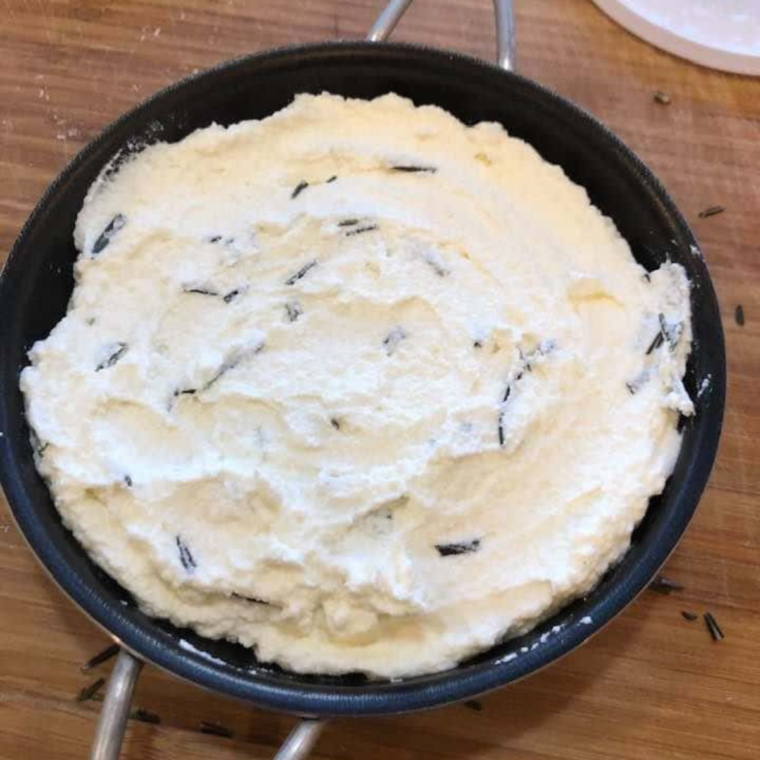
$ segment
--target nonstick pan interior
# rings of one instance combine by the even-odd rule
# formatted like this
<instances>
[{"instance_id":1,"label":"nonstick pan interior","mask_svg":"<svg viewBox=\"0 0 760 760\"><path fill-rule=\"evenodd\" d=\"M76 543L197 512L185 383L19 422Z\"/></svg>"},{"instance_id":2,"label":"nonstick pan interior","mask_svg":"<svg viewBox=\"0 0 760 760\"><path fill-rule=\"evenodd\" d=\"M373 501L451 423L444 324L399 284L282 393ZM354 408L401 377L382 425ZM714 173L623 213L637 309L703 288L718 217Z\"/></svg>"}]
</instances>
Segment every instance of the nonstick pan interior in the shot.
<instances>
[{"instance_id":1,"label":"nonstick pan interior","mask_svg":"<svg viewBox=\"0 0 760 760\"><path fill-rule=\"evenodd\" d=\"M95 620L137 655L198 684L268 707L306 715L376 714L421 709L465 698L523 677L571 650L612 618L643 589L673 549L696 507L715 457L724 406L725 354L718 307L709 276L689 229L658 182L622 144L587 114L532 82L470 58L414 46L357 42L325 44L278 50L237 60L186 80L162 92L116 122L75 158L44 196L22 231L0 280L0 478L19 525L36 554L61 588ZM140 613L129 594L92 563L60 519L35 468L17 379L30 346L48 333L63 315L73 286L72 265L76 257L71 234L88 187L115 153L124 156L155 140L174 141L214 122L224 124L265 116L288 105L296 93L324 91L366 99L393 91L420 104L437 104L468 124L491 120L502 123L512 135L523 138L587 189L592 202L613 219L640 262L651 270L669 258L684 265L692 283L694 345L685 383L696 403L697 415L685 423L683 446L673 475L635 533L631 550L586 599L572 604L522 638L503 643L448 672L392 682L370 682L358 673L340 677L296 675L256 661L251 651L233 643L211 641Z\"/></svg>"}]
</instances>

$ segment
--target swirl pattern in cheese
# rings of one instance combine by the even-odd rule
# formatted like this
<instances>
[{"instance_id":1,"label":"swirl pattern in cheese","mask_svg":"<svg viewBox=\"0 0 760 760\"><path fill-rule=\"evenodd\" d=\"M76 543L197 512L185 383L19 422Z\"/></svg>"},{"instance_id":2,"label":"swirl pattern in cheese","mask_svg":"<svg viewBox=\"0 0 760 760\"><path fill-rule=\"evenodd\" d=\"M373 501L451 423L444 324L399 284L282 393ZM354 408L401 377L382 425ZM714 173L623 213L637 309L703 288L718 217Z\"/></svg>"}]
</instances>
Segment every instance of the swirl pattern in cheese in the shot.
<instances>
[{"instance_id":1,"label":"swirl pattern in cheese","mask_svg":"<svg viewBox=\"0 0 760 760\"><path fill-rule=\"evenodd\" d=\"M688 281L677 264L646 274L611 221L591 205L585 191L496 124L467 127L437 107L421 107L392 95L369 102L305 95L271 118L198 131L179 143L153 145L93 185L76 224L76 285L66 317L32 351L21 382L38 447L37 461L65 521L94 558L154 615L256 648L259 658L299 671L402 676L444 669L505 637L523 632L567 601L584 593L623 554L651 496L661 491L679 453L678 414L694 411L681 382L691 342Z\"/></svg>"}]
</instances>

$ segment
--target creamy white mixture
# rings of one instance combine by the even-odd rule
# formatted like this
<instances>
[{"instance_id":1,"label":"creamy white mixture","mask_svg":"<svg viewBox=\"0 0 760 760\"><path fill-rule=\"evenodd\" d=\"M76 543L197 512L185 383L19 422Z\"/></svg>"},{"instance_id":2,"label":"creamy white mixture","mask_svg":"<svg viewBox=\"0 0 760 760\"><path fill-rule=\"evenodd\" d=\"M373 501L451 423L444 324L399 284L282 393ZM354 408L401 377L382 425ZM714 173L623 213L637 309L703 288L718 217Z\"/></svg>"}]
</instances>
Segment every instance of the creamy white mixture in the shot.
<instances>
[{"instance_id":1,"label":"creamy white mixture","mask_svg":"<svg viewBox=\"0 0 760 760\"><path fill-rule=\"evenodd\" d=\"M305 95L269 119L201 130L177 144L155 144L92 187L76 224L77 282L67 314L46 339L34 345L21 379L39 458L62 517L96 561L131 592L147 612L214 637L234 639L293 670L336 673L355 670L390 677L440 670L530 626L589 588L626 550L651 496L661 491L679 453L678 414L694 411L681 380L691 341L688 281L677 264L646 274L614 226L563 173L495 123L466 127L449 114L390 95L371 102Z\"/></svg>"}]
</instances>

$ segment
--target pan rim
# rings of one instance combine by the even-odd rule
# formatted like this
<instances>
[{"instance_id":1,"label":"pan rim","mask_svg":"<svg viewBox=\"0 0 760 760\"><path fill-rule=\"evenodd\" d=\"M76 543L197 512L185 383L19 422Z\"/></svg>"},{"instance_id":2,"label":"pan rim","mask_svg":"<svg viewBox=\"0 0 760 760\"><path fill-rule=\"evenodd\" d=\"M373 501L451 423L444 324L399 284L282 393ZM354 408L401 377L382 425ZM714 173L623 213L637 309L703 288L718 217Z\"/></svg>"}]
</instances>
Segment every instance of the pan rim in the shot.
<instances>
[{"instance_id":1,"label":"pan rim","mask_svg":"<svg viewBox=\"0 0 760 760\"><path fill-rule=\"evenodd\" d=\"M33 524L30 510L22 508L26 495L15 473L15 459L8 436L0 437L0 478L19 529L38 561L72 601L99 625L140 658L194 684L270 709L304 715L332 716L401 713L441 706L478 695L528 676L576 649L633 601L673 551L695 511L716 456L725 400L725 351L720 321L716 324L712 403L700 421L701 437L690 462L692 493L686 506L673 511L668 528L653 538L649 553L630 569L612 598L603 598L582 612L594 622L585 625L580 618L537 649L499 663L496 656L462 667L401 681L372 683L359 686L325 686L252 672L243 673L233 665L220 666L159 637L156 633L109 608L74 571L64 572L67 562L57 551L43 526ZM468 55L415 44L356 41L332 41L270 49L229 60L168 85L109 124L70 161L48 187L20 230L0 277L0 322L7 324L9 270L18 269L24 242L60 189L99 146L110 139L118 130L173 94L178 94L200 80L265 62L291 61L301 54L326 57L356 53L384 56L425 56L431 64L447 59L481 71L506 77L559 105L595 129L594 139L606 140L654 194L687 242L697 245L689 227L657 178L632 151L601 122L579 106L530 79ZM719 314L717 299L704 261L706 297L712 310ZM0 401L0 430L6 430L7 411L5 393Z\"/></svg>"}]
</instances>

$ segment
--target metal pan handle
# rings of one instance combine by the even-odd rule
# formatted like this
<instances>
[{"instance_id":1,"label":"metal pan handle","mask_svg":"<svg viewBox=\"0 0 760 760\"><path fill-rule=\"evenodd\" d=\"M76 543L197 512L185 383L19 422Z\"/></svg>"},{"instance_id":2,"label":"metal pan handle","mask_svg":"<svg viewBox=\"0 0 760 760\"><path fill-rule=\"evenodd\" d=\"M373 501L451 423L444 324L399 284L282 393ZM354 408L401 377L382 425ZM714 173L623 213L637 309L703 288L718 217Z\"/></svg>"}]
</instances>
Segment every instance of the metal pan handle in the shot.
<instances>
[{"instance_id":1,"label":"metal pan handle","mask_svg":"<svg viewBox=\"0 0 760 760\"><path fill-rule=\"evenodd\" d=\"M121 649L110 678L95 732L90 754L90 760L118 760L128 721L134 689L143 663L125 649ZM308 756L316 743L325 724L318 720L304 719L297 724L278 751L274 760L301 760Z\"/></svg>"},{"instance_id":2,"label":"metal pan handle","mask_svg":"<svg viewBox=\"0 0 760 760\"><path fill-rule=\"evenodd\" d=\"M278 751L273 760L301 760L310 754L320 735L325 725L324 721L312 719L303 719L296 725Z\"/></svg>"},{"instance_id":3,"label":"metal pan handle","mask_svg":"<svg viewBox=\"0 0 760 760\"><path fill-rule=\"evenodd\" d=\"M515 67L515 30L512 0L493 0L494 4L497 48L497 62L500 67L508 71L513 71ZM391 0L378 17L367 36L368 41L379 42L387 40L400 19L411 4L412 0Z\"/></svg>"},{"instance_id":4,"label":"metal pan handle","mask_svg":"<svg viewBox=\"0 0 760 760\"><path fill-rule=\"evenodd\" d=\"M123 648L119 654L109 680L107 689L98 721L90 754L90 760L118 760L119 755L125 732L130 710L133 692L143 663Z\"/></svg>"}]
</instances>

